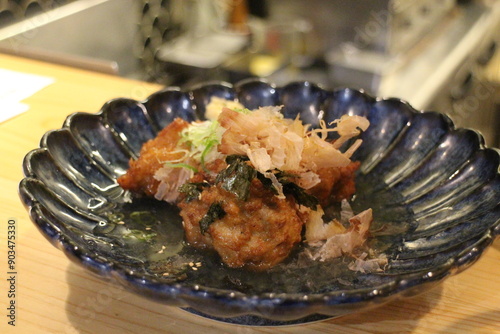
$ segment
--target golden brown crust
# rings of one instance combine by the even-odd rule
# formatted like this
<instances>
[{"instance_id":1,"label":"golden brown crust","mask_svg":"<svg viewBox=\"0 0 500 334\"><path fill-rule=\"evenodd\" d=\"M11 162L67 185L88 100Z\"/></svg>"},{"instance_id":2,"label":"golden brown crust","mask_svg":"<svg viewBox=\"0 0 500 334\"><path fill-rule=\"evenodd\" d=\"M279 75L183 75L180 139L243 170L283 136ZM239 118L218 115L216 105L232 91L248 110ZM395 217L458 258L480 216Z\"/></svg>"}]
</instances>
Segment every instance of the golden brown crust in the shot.
<instances>
[{"instance_id":1,"label":"golden brown crust","mask_svg":"<svg viewBox=\"0 0 500 334\"><path fill-rule=\"evenodd\" d=\"M158 133L157 137L145 143L141 149L139 158L137 160L131 159L129 163L129 168L126 173L118 178L119 185L124 189L150 196L154 196L158 187L159 181L154 178L155 172L167 161L175 160L183 155L179 153L172 152L176 146L180 138L180 132L189 125L189 123L177 117L174 121Z\"/></svg>"},{"instance_id":2,"label":"golden brown crust","mask_svg":"<svg viewBox=\"0 0 500 334\"><path fill-rule=\"evenodd\" d=\"M333 202L339 202L345 199L349 199L355 192L355 173L361 163L358 162L351 162L350 164L344 167L334 168L325 168L318 170L318 174L322 182L307 191L309 193L317 197L323 206Z\"/></svg>"},{"instance_id":3,"label":"golden brown crust","mask_svg":"<svg viewBox=\"0 0 500 334\"><path fill-rule=\"evenodd\" d=\"M260 180L254 179L251 186L250 195L247 201L239 200L236 196L217 186L212 186L202 192L200 199L179 203L186 233L186 239L193 246L204 249L209 248L215 249L224 263L231 267L243 267L259 271L270 268L284 260L289 254L295 245L301 241L301 233L304 222L298 214L295 202L292 198L278 199L271 191L264 189ZM221 203L225 216L213 222L209 227L207 233L201 234L199 223L208 210L212 203Z\"/></svg>"},{"instance_id":4,"label":"golden brown crust","mask_svg":"<svg viewBox=\"0 0 500 334\"><path fill-rule=\"evenodd\" d=\"M189 180L190 183L205 183L198 198L188 198L183 193L177 200L184 226L186 240L193 246L200 249L213 249L219 254L223 262L230 267L242 267L260 271L271 268L285 259L301 240L301 234L307 215L300 211L293 197L279 198L257 178L252 179L249 196L246 200L239 199L235 194L227 191L215 182L215 176L227 166L224 160L218 159L209 163ZM181 131L190 124L181 119L175 119L172 123L162 130L155 139L149 141L142 147L139 159L130 161L130 167L126 174L118 178L118 183L125 189L151 196L156 195L160 182L155 177L156 172L163 167L165 162L181 158L184 152L179 152L178 144L181 137ZM353 162L345 167L322 168L317 172L322 182L307 191L317 197L322 205L352 197L355 191L354 174L359 166L359 162ZM200 222L214 203L219 203L224 213L212 221L203 233L200 228ZM165 182L175 182L174 178L165 180ZM168 177L175 178L177 174L173 173Z\"/></svg>"}]
</instances>

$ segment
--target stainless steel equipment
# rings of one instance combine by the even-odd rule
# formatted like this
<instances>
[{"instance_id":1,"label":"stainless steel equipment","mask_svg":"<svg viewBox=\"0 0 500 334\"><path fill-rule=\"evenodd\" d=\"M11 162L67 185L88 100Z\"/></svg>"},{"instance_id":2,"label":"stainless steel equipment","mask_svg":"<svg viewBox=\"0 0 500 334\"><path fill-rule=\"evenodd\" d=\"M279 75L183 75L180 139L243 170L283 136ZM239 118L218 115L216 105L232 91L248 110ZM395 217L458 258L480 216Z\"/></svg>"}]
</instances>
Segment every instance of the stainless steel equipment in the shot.
<instances>
[{"instance_id":1,"label":"stainless steel equipment","mask_svg":"<svg viewBox=\"0 0 500 334\"><path fill-rule=\"evenodd\" d=\"M64 1L42 0L0 0L0 20L2 16L10 18L9 24L0 27L0 52L8 53L113 74L128 76L136 75L140 69L136 50L137 36L137 30L140 14L138 3L133 0L80 0Z\"/></svg>"},{"instance_id":2,"label":"stainless steel equipment","mask_svg":"<svg viewBox=\"0 0 500 334\"><path fill-rule=\"evenodd\" d=\"M281 71L270 76L273 81L284 82L294 79L309 78L331 87L347 86L362 89L376 96L403 98L419 109L434 109L448 114L458 126L472 127L481 131L490 146L500 146L500 117L494 103L498 90L480 75L482 68L495 53L500 34L500 1L348 1L326 1L314 0L306 2L293 0L289 2L269 1L278 17L296 17L300 15L310 20L319 36L324 49L320 51L327 66L313 72L309 69Z\"/></svg>"},{"instance_id":3,"label":"stainless steel equipment","mask_svg":"<svg viewBox=\"0 0 500 334\"><path fill-rule=\"evenodd\" d=\"M412 1L400 0L369 1L359 0L344 1L338 0L323 1L319 0L301 1L293 0L285 2L274 0L269 1L273 15L279 18L302 16L310 20L321 37L321 43L325 46L325 50L337 50L341 44L348 43L353 47L367 51L391 55L395 55L410 48L425 35L446 15L454 8L455 0L416 0Z\"/></svg>"},{"instance_id":4,"label":"stainless steel equipment","mask_svg":"<svg viewBox=\"0 0 500 334\"><path fill-rule=\"evenodd\" d=\"M403 98L419 109L434 109L447 113L458 125L476 128L483 133L488 144L500 146L500 116L494 100L499 91L480 75L482 69L496 51L496 44L500 38L500 0L387 0L383 1L345 0L140 0L0 0L0 52L6 52L124 76L154 81L167 85L182 85L216 79L232 82L250 76L263 76L278 84L296 80L310 80L331 88L348 86L361 89L378 96ZM236 11L242 30L232 30Z\"/></svg>"},{"instance_id":5,"label":"stainless steel equipment","mask_svg":"<svg viewBox=\"0 0 500 334\"><path fill-rule=\"evenodd\" d=\"M454 121L457 126L477 129L482 133L488 145L500 147L500 116L496 103L499 90L482 75L484 68L495 54L500 37L500 2L495 2L491 7L476 1L458 8L438 26L437 32L420 42L415 51L401 58L394 68L380 77L380 84L376 93L383 96L395 96L405 99L418 109L437 110L448 114Z\"/></svg>"}]
</instances>

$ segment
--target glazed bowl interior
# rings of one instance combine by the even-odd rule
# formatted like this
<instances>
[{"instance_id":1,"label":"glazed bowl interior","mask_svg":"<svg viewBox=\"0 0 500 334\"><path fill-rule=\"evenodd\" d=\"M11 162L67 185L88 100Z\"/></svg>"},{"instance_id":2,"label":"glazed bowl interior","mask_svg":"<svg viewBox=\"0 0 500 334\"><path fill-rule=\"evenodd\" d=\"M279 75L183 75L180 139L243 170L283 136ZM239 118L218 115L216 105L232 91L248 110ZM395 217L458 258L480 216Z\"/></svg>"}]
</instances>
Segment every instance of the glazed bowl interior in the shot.
<instances>
[{"instance_id":1,"label":"glazed bowl interior","mask_svg":"<svg viewBox=\"0 0 500 334\"><path fill-rule=\"evenodd\" d=\"M245 324L267 324L302 322L354 312L398 298L422 292L474 263L500 232L500 183L498 150L484 147L482 136L473 130L455 128L451 120L442 113L417 111L400 99L378 99L354 89L326 90L310 82L293 82L280 88L261 80L247 80L233 86L225 83L207 83L186 91L175 88L167 88L154 94L143 102L122 98L107 101L98 113L76 113L68 116L61 129L50 131L42 138L40 147L28 153L23 163L25 176L20 185L20 193L33 221L49 241L77 263L104 278L110 278L132 291L170 305L176 305L206 316ZM299 114L303 122L318 126L320 116L328 123L346 114L366 116L371 125L361 136L364 142L353 158L361 162L356 178L357 191L351 203L356 212L372 207L374 214L368 244L373 249L386 255L389 262L383 271L368 272L352 271L345 257L323 262L308 261L302 258L300 245L285 262L266 272L256 273L225 267L214 254L194 250L185 243L181 219L177 208L165 202L136 197L120 188L115 179L127 171L129 159L138 157L141 146L177 117L191 121L204 118L206 104L215 96L238 101L250 109L271 105L282 105L285 117L294 118Z\"/></svg>"}]
</instances>

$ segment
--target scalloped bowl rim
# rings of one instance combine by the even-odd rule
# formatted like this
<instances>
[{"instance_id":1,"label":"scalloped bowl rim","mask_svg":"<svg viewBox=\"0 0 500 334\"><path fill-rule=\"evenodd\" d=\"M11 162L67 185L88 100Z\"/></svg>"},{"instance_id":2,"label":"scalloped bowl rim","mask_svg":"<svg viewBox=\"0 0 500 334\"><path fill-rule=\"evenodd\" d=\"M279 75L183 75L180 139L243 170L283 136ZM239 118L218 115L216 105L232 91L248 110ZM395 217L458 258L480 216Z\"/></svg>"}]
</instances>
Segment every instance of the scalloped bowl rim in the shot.
<instances>
[{"instance_id":1,"label":"scalloped bowl rim","mask_svg":"<svg viewBox=\"0 0 500 334\"><path fill-rule=\"evenodd\" d=\"M278 87L262 79L252 79L239 82L233 85L226 82L212 81L202 83L189 89L183 90L178 87L167 87L151 94L146 99L139 101L127 98L115 98L105 102L99 111L95 113L83 112L75 112L67 116L61 128L48 131L43 136L39 147L27 153L23 162L25 176L19 186L20 195L23 203L29 212L31 220L35 223L44 236L74 262L90 270L102 278L112 278L119 284L126 286L139 293L166 303L182 307L194 305L183 300L194 298L212 299L224 303L240 303L245 312L239 314L250 314L266 317L258 307L272 307L287 303L308 304L311 309L303 314L328 314L327 309L329 302L332 305L356 303L382 299L396 295L400 297L407 294L412 295L410 291L428 283L438 283L448 276L453 275L466 269L476 261L487 247L493 242L500 232L500 219L494 224L477 244L464 250L463 254L449 260L434 271L404 274L400 275L391 282L369 288L332 291L325 293L267 293L247 295L241 292L197 285L185 285L181 283L169 284L152 280L147 280L126 268L106 259L86 254L82 254L72 240L57 231L48 217L43 212L42 206L33 195L28 192L24 185L25 180L34 179L29 176L30 170L30 156L39 151L48 150L44 143L46 137L52 132L68 129L71 119L80 114L103 116L105 105L114 101L129 100L145 106L156 95L167 91L186 92L190 93L196 89L210 85L220 85L235 90L242 85L250 82L257 81L268 84L278 90ZM318 87L328 93L344 90L351 90L372 98L376 101L391 100L397 100L410 107L413 112L423 113L413 108L407 101L395 98L387 98L371 97L362 90L343 88L331 90ZM50 235L41 226L48 224L54 234ZM290 84L298 83L315 85L317 84L307 81L290 82ZM495 150L500 155L499 149L484 147L484 143L481 138L482 148ZM460 265L464 260L467 265ZM481 137L481 133L474 131Z\"/></svg>"}]
</instances>

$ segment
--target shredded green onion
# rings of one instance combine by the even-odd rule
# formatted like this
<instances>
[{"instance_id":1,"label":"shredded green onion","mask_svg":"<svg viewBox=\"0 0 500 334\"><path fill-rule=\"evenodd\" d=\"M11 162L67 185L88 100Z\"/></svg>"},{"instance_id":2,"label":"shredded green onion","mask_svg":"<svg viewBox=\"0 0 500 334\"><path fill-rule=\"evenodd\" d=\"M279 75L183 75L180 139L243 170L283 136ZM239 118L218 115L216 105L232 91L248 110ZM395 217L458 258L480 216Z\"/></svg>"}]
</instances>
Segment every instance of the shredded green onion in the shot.
<instances>
[{"instance_id":1,"label":"shredded green onion","mask_svg":"<svg viewBox=\"0 0 500 334\"><path fill-rule=\"evenodd\" d=\"M172 163L166 162L164 165L164 166L174 168L185 168L191 170L195 173L199 172L198 171L198 169L193 166L190 165L185 163Z\"/></svg>"},{"instance_id":2,"label":"shredded green onion","mask_svg":"<svg viewBox=\"0 0 500 334\"><path fill-rule=\"evenodd\" d=\"M203 167L207 156L221 142L221 129L222 129L217 121L205 121L203 122L197 122L193 123L188 127L182 131L181 136L182 140L191 146L190 156L200 162Z\"/></svg>"},{"instance_id":3,"label":"shredded green onion","mask_svg":"<svg viewBox=\"0 0 500 334\"><path fill-rule=\"evenodd\" d=\"M206 170L205 165L205 159L206 155L210 152L215 145L219 144L219 141L217 140L213 140L208 143L207 144L205 148L201 154L200 159L201 166Z\"/></svg>"},{"instance_id":4,"label":"shredded green onion","mask_svg":"<svg viewBox=\"0 0 500 334\"><path fill-rule=\"evenodd\" d=\"M221 127L218 121L214 120L212 121L209 120L201 122L193 122L186 128L181 131L181 142L187 143L190 148L187 154L193 159L199 162L204 170L205 168L205 163L212 152L217 149L217 145L220 144L222 135L225 129ZM196 168L187 164L179 162L179 164L173 161L165 163L165 166L175 168L186 168L198 173ZM240 113L247 114L251 113L251 110L244 108L233 109Z\"/></svg>"}]
</instances>

